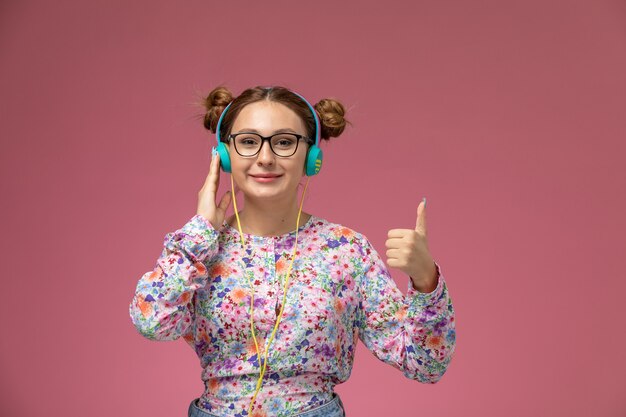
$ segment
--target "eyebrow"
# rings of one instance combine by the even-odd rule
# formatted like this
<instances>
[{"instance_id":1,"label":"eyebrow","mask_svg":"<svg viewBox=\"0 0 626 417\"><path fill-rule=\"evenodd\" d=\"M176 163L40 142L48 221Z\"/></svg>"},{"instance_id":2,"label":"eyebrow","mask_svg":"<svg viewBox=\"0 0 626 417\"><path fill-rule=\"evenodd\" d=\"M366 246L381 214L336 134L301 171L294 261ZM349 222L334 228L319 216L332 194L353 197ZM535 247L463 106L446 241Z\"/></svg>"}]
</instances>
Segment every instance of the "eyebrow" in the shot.
<instances>
[{"instance_id":1,"label":"eyebrow","mask_svg":"<svg viewBox=\"0 0 626 417\"><path fill-rule=\"evenodd\" d=\"M290 128L281 128L283 129L279 129L275 130L273 134L282 133L293 133L297 134L298 133L294 130ZM250 128L242 128L239 132L255 133L260 134L258 130Z\"/></svg>"}]
</instances>

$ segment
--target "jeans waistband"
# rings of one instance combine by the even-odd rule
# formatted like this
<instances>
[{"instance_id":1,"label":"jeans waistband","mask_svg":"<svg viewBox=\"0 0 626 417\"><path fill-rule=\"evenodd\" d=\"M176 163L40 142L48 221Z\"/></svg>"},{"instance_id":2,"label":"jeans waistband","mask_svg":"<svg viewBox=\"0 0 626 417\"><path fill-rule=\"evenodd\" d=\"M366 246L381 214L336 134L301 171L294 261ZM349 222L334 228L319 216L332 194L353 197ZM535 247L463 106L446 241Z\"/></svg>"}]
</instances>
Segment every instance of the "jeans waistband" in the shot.
<instances>
[{"instance_id":1,"label":"jeans waistband","mask_svg":"<svg viewBox=\"0 0 626 417\"><path fill-rule=\"evenodd\" d=\"M310 410L301 413L293 414L292 417L345 417L346 415L344 406L339 395L335 392L333 392L333 398L328 402ZM192 400L189 406L188 413L188 417L219 417L216 415L208 412L198 407L196 403L198 397Z\"/></svg>"}]
</instances>

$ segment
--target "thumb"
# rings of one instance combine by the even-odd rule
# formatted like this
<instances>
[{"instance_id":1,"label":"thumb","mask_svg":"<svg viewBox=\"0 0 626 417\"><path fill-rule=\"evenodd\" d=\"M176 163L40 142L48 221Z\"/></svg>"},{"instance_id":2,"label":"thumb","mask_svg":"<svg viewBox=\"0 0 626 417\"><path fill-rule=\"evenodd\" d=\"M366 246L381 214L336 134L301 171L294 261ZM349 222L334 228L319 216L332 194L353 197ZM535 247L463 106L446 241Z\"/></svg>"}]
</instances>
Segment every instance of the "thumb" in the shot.
<instances>
[{"instance_id":1,"label":"thumb","mask_svg":"<svg viewBox=\"0 0 626 417\"><path fill-rule=\"evenodd\" d=\"M218 206L218 207L221 211L225 212L229 205L232 199L232 195L231 191L227 191L222 197Z\"/></svg>"},{"instance_id":2,"label":"thumb","mask_svg":"<svg viewBox=\"0 0 626 417\"><path fill-rule=\"evenodd\" d=\"M417 211L417 217L416 226L415 230L420 233L424 235L426 235L426 215L425 208L426 204L426 200L425 196L419 205L418 204Z\"/></svg>"}]
</instances>

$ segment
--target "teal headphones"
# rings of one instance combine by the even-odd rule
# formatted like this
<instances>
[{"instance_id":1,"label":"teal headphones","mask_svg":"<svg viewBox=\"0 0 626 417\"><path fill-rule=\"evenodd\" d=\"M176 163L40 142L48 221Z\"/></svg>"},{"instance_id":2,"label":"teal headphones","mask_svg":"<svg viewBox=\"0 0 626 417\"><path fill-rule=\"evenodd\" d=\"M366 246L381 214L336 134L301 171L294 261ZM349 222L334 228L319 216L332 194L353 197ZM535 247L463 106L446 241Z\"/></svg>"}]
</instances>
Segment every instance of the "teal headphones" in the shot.
<instances>
[{"instance_id":1,"label":"teal headphones","mask_svg":"<svg viewBox=\"0 0 626 417\"><path fill-rule=\"evenodd\" d=\"M322 160L322 151L319 147L320 137L320 123L316 112L311 104L302 96L296 92L290 91L299 97L307 104L313 115L315 122L315 144L311 145L308 150L305 162L306 171L305 172L307 176L312 176L316 174L321 170ZM224 143L221 139L220 131L223 118L232 103L231 101L225 108L219 118L216 130L216 137L218 144L216 150L220 157L221 166L224 171L230 173L231 171L231 163L228 149L225 142Z\"/></svg>"}]
</instances>

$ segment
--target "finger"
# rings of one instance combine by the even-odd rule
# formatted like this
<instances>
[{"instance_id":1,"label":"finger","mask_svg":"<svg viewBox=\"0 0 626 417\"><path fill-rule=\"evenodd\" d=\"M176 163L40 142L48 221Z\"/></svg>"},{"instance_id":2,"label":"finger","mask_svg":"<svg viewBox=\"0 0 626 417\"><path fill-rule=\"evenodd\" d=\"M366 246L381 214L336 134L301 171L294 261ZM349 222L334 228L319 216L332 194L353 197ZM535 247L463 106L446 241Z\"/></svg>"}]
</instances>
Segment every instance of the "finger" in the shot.
<instances>
[{"instance_id":1,"label":"finger","mask_svg":"<svg viewBox=\"0 0 626 417\"><path fill-rule=\"evenodd\" d=\"M225 213L225 212L232 200L232 195L231 191L227 191L222 197L218 206L219 210L220 210Z\"/></svg>"},{"instance_id":2,"label":"finger","mask_svg":"<svg viewBox=\"0 0 626 417\"><path fill-rule=\"evenodd\" d=\"M206 184L207 190L216 196L219 184L220 172L220 161L219 154L216 153L211 162L209 173Z\"/></svg>"},{"instance_id":3,"label":"finger","mask_svg":"<svg viewBox=\"0 0 626 417\"><path fill-rule=\"evenodd\" d=\"M208 186L209 184L212 180L212 176L215 170L214 168L216 164L216 156L214 155L211 159L209 169L206 177L205 180L204 186Z\"/></svg>"},{"instance_id":4,"label":"finger","mask_svg":"<svg viewBox=\"0 0 626 417\"><path fill-rule=\"evenodd\" d=\"M401 250L399 249L388 249L386 252L386 256L391 259L399 259L401 258L403 254Z\"/></svg>"},{"instance_id":5,"label":"finger","mask_svg":"<svg viewBox=\"0 0 626 417\"><path fill-rule=\"evenodd\" d=\"M426 211L425 213L426 198L424 198L417 208L417 217L416 226L415 230L421 234L426 235L427 230L426 229Z\"/></svg>"},{"instance_id":6,"label":"finger","mask_svg":"<svg viewBox=\"0 0 626 417\"><path fill-rule=\"evenodd\" d=\"M386 240L385 245L387 248L392 249L396 249L406 245L406 241L402 238L391 238Z\"/></svg>"},{"instance_id":7,"label":"finger","mask_svg":"<svg viewBox=\"0 0 626 417\"><path fill-rule=\"evenodd\" d=\"M398 260L394 258L389 258L391 259L387 259L387 265L390 267L397 268L401 266L401 264Z\"/></svg>"},{"instance_id":8,"label":"finger","mask_svg":"<svg viewBox=\"0 0 626 417\"><path fill-rule=\"evenodd\" d=\"M408 229L392 229L388 231L388 238L400 238L404 237L414 231Z\"/></svg>"}]
</instances>

